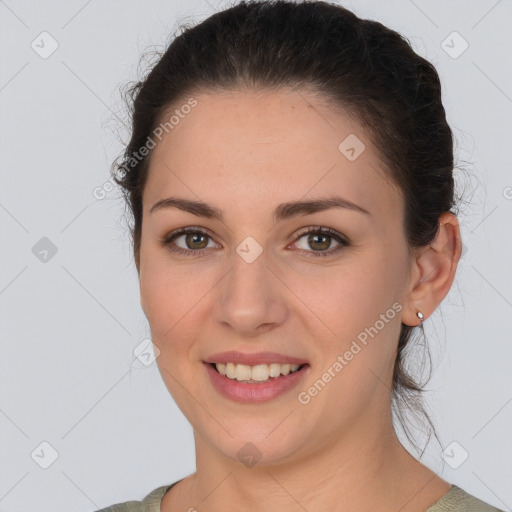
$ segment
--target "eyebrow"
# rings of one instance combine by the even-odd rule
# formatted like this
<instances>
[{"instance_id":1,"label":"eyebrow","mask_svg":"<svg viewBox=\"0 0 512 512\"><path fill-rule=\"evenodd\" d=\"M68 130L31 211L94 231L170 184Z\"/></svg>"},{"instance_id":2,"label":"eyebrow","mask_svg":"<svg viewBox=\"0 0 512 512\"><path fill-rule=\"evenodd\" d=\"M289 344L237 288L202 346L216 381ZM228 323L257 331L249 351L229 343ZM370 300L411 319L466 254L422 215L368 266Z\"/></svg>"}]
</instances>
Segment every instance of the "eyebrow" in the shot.
<instances>
[{"instance_id":1,"label":"eyebrow","mask_svg":"<svg viewBox=\"0 0 512 512\"><path fill-rule=\"evenodd\" d=\"M306 201L296 201L278 204L273 213L274 222L279 222L283 220L302 215L307 215L333 208L344 208L366 214L371 215L369 211L358 205L346 199L336 196L332 196L327 198L322 198ZM156 211L168 208L176 208L200 217L215 219L223 222L224 218L222 210L201 201L173 197L169 197L158 201L151 207L150 214Z\"/></svg>"}]
</instances>

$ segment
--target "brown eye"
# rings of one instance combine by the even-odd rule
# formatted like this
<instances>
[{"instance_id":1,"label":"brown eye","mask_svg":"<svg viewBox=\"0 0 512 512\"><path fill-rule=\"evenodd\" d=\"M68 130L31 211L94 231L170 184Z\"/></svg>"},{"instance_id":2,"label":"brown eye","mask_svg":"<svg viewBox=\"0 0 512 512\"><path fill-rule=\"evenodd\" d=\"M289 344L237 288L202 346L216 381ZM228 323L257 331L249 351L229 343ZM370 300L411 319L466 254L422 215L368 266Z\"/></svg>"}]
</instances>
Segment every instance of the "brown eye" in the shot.
<instances>
[{"instance_id":1,"label":"brown eye","mask_svg":"<svg viewBox=\"0 0 512 512\"><path fill-rule=\"evenodd\" d=\"M170 251L188 256L202 256L207 252L208 244L211 240L215 248L217 246L210 235L202 229L191 227L187 227L176 231L168 235L159 241L160 245L164 247L168 247ZM345 237L337 232L329 228L317 227L311 227L298 236L297 240L305 239L305 247L299 248L303 251L310 257L327 256L331 256L350 244L349 240ZM332 246L333 239L337 244L333 250L329 250ZM182 238L181 246L176 242Z\"/></svg>"},{"instance_id":2,"label":"brown eye","mask_svg":"<svg viewBox=\"0 0 512 512\"><path fill-rule=\"evenodd\" d=\"M328 256L336 253L344 247L349 245L349 242L337 232L328 228L316 227L310 227L310 228L298 236L298 240L305 238L304 246L299 249L312 253L307 256L315 257L320 256ZM331 248L333 239L339 244L332 250L328 251Z\"/></svg>"},{"instance_id":3,"label":"brown eye","mask_svg":"<svg viewBox=\"0 0 512 512\"><path fill-rule=\"evenodd\" d=\"M329 249L332 242L332 238L328 235L322 234L309 234L307 239L307 243L310 244L311 249L318 250Z\"/></svg>"},{"instance_id":4,"label":"brown eye","mask_svg":"<svg viewBox=\"0 0 512 512\"><path fill-rule=\"evenodd\" d=\"M198 228L191 227L187 227L174 232L166 236L162 239L159 242L161 246L166 247L171 251L189 256L198 256L203 254L203 251L208 248L209 241L213 241L208 233Z\"/></svg>"},{"instance_id":5,"label":"brown eye","mask_svg":"<svg viewBox=\"0 0 512 512\"><path fill-rule=\"evenodd\" d=\"M188 233L181 236L185 236L184 237L187 248L192 249L202 249L206 248L207 244L208 243L204 241L209 237L199 232L194 234Z\"/></svg>"}]
</instances>

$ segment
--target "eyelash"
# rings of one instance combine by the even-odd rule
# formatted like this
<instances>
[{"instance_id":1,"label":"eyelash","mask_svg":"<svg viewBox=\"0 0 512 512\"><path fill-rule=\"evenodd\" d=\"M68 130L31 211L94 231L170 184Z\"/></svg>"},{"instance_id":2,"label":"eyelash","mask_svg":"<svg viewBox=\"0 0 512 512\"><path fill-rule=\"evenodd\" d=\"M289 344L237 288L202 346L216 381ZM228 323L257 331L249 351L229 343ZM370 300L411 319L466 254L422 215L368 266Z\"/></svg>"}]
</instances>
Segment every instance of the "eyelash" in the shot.
<instances>
[{"instance_id":1,"label":"eyelash","mask_svg":"<svg viewBox=\"0 0 512 512\"><path fill-rule=\"evenodd\" d=\"M167 235L158 241L162 247L166 247L173 252L191 257L195 257L202 256L207 249L194 250L190 249L186 250L179 247L175 247L171 248L170 245L175 239L184 234L193 233L203 235L211 239L213 238L204 230L192 226L190 227L182 228ZM338 252L342 249L350 245L350 241L335 231L331 229L318 226L311 226L297 235L297 240L310 233L326 235L335 239L340 245L332 251L322 251L318 252L314 251L306 251L306 253L312 253L307 256L313 258L330 256Z\"/></svg>"}]
</instances>

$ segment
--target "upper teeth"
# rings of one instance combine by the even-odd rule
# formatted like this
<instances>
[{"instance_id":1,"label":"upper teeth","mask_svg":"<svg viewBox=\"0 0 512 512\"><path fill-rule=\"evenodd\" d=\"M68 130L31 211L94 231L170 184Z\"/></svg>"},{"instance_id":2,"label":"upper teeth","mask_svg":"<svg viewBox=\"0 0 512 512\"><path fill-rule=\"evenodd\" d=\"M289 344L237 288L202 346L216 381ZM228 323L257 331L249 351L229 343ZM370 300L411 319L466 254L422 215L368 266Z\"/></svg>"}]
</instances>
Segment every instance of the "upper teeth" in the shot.
<instances>
[{"instance_id":1,"label":"upper teeth","mask_svg":"<svg viewBox=\"0 0 512 512\"><path fill-rule=\"evenodd\" d=\"M291 372L297 371L300 365L294 364L285 364L273 363L269 365L267 364L261 364L253 366L231 363L232 362L226 364L222 363L215 363L217 370L223 375L231 379L235 379L239 381L247 381L251 380L258 381L265 381L269 379L269 377L278 377L281 375L287 375Z\"/></svg>"}]
</instances>

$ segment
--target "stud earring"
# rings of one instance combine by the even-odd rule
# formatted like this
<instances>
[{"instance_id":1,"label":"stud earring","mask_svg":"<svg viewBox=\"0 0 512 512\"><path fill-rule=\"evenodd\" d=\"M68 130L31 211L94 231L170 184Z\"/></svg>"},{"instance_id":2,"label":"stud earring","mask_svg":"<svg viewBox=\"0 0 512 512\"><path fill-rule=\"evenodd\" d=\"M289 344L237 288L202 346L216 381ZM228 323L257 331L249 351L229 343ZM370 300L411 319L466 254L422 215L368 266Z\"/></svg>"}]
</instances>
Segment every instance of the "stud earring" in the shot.
<instances>
[{"instance_id":1,"label":"stud earring","mask_svg":"<svg viewBox=\"0 0 512 512\"><path fill-rule=\"evenodd\" d=\"M420 324L423 321L424 317L424 316L421 311L419 311L416 313L418 318L420 319Z\"/></svg>"}]
</instances>

